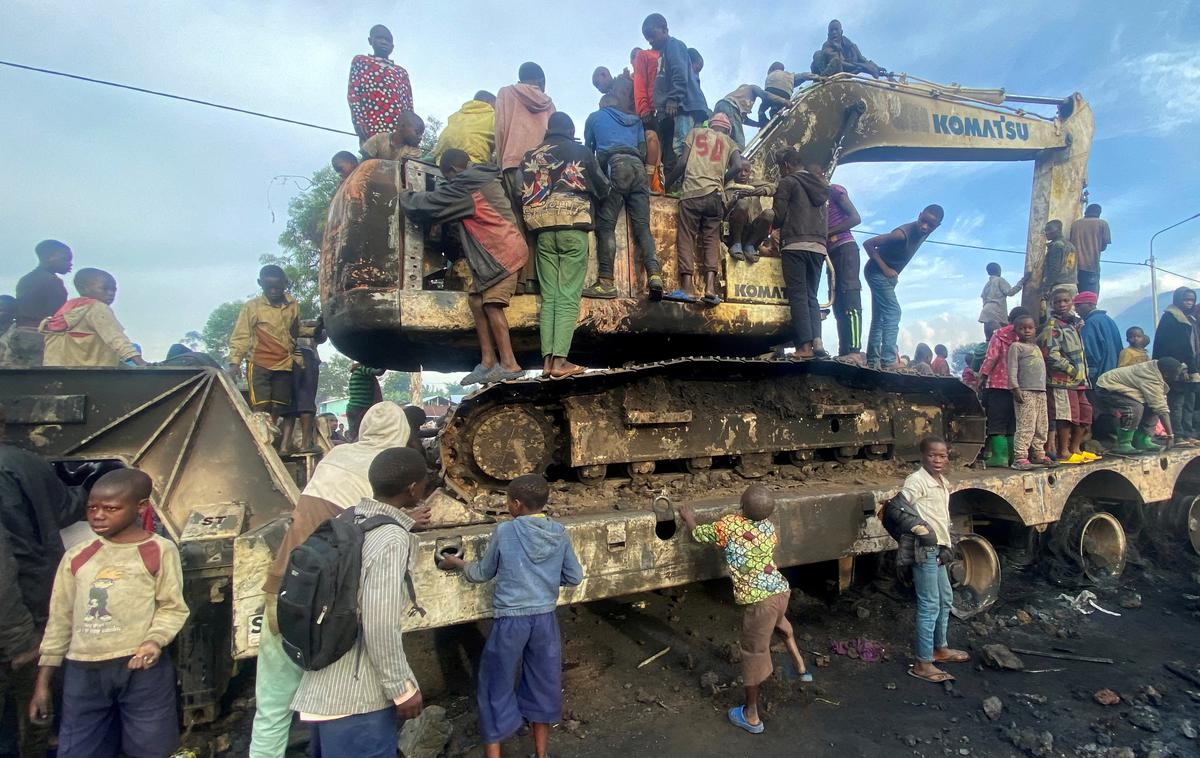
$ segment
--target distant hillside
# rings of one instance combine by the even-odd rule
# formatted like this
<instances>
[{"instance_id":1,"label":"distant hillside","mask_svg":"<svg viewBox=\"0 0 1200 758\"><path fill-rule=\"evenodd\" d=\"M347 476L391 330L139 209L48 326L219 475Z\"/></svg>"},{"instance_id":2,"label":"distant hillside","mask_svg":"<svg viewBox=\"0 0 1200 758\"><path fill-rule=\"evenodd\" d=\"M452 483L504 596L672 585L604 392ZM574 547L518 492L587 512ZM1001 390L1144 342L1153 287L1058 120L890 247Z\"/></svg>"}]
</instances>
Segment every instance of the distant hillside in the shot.
<instances>
[{"instance_id":1,"label":"distant hillside","mask_svg":"<svg viewBox=\"0 0 1200 758\"><path fill-rule=\"evenodd\" d=\"M1141 326L1152 339L1156 322L1153 316L1151 306L1151 298L1147 287L1143 292L1120 298L1114 298L1111 302L1101 299L1101 307L1106 309L1119 327L1122 335L1129 326ZM1172 291L1160 292L1158 313L1160 317L1164 309L1172 303Z\"/></svg>"}]
</instances>

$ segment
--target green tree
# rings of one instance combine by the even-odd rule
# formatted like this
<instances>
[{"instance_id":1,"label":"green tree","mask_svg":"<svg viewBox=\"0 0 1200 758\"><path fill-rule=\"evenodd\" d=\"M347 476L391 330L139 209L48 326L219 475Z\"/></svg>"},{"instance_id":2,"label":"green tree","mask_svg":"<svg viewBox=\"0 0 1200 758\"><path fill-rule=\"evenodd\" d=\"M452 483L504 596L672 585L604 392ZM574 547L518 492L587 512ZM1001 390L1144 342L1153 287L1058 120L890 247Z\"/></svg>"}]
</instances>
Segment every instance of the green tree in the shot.
<instances>
[{"instance_id":1,"label":"green tree","mask_svg":"<svg viewBox=\"0 0 1200 758\"><path fill-rule=\"evenodd\" d=\"M242 301L230 301L219 305L210 313L203 329L198 335L199 341L205 352L223 364L227 361L229 339L242 305ZM191 346L187 341L188 337L197 334L193 331L185 335L184 341Z\"/></svg>"},{"instance_id":2,"label":"green tree","mask_svg":"<svg viewBox=\"0 0 1200 758\"><path fill-rule=\"evenodd\" d=\"M411 392L411 386L412 376L409 372L388 371L382 380L381 389L384 399L403 405L412 403Z\"/></svg>"},{"instance_id":3,"label":"green tree","mask_svg":"<svg viewBox=\"0 0 1200 758\"><path fill-rule=\"evenodd\" d=\"M192 329L185 334L177 341L181 344L185 345L191 350L196 351L201 349L203 345L203 337L201 333Z\"/></svg>"},{"instance_id":4,"label":"green tree","mask_svg":"<svg viewBox=\"0 0 1200 758\"><path fill-rule=\"evenodd\" d=\"M342 398L347 395L347 388L350 372L351 360L340 354L336 354L332 357L321 362L316 399L318 403L333 399Z\"/></svg>"},{"instance_id":5,"label":"green tree","mask_svg":"<svg viewBox=\"0 0 1200 758\"><path fill-rule=\"evenodd\" d=\"M303 319L316 318L319 313L318 271L320 251L329 205L340 180L330 167L324 167L313 174L310 187L289 201L287 225L277 240L283 251L260 256L261 264L275 264L282 268L291 282L291 294L296 298Z\"/></svg>"},{"instance_id":6,"label":"green tree","mask_svg":"<svg viewBox=\"0 0 1200 758\"><path fill-rule=\"evenodd\" d=\"M431 153L437 141L444 124L442 120L435 116L431 115L427 115L424 119L425 127L420 144L420 148L423 154L428 155Z\"/></svg>"}]
</instances>

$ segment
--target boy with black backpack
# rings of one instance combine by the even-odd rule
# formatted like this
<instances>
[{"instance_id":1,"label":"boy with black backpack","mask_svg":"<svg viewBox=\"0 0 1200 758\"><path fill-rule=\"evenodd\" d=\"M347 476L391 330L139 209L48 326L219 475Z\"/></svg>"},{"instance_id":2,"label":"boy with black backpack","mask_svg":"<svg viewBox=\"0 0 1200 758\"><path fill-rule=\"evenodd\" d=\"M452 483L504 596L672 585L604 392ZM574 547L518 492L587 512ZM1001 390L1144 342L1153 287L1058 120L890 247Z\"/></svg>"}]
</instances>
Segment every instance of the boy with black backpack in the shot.
<instances>
[{"instance_id":1,"label":"boy with black backpack","mask_svg":"<svg viewBox=\"0 0 1200 758\"><path fill-rule=\"evenodd\" d=\"M285 651L305 670L291 707L311 726L312 740L322 755L361 758L395 758L398 713L404 719L417 717L423 707L422 695L405 655L401 636L406 615L418 610L410 575L416 556L417 541L410 530L415 522L408 512L418 507L426 494L427 472L423 455L410 448L390 448L376 455L367 474L374 495L322 525L292 553L279 595L279 624ZM359 563L347 581L338 582L348 564Z\"/></svg>"}]
</instances>

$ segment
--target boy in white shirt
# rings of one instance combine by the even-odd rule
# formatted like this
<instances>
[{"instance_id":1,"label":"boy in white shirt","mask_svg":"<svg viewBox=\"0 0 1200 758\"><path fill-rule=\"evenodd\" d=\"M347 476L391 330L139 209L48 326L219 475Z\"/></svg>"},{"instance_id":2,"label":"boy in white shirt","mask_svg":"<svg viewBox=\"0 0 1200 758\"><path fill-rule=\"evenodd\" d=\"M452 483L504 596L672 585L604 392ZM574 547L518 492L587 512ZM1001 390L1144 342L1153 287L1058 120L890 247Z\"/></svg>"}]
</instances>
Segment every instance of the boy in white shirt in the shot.
<instances>
[{"instance_id":1,"label":"boy in white shirt","mask_svg":"<svg viewBox=\"0 0 1200 758\"><path fill-rule=\"evenodd\" d=\"M955 677L937 667L936 663L956 663L970 660L966 652L948 647L947 629L953 594L946 565L952 553L949 505L950 485L942 473L948 462L948 445L941 437L929 436L921 441L922 466L905 480L901 493L933 531L937 539L937 546L916 546L916 560L913 566L913 581L917 597L916 634L916 663L908 670L911 676L935 683L952 681Z\"/></svg>"}]
</instances>

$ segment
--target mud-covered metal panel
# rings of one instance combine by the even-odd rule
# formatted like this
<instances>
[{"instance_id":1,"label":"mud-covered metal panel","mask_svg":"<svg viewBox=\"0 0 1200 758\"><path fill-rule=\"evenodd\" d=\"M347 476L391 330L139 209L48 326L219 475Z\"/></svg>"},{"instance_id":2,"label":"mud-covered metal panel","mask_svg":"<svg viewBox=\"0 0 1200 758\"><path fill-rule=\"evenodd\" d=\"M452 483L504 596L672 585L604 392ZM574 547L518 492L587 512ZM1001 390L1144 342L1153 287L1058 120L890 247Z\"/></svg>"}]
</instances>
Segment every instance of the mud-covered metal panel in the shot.
<instances>
[{"instance_id":1,"label":"mud-covered metal panel","mask_svg":"<svg viewBox=\"0 0 1200 758\"><path fill-rule=\"evenodd\" d=\"M121 460L148 473L154 481L154 500L170 536L179 539L195 507L234 502L245 504L244 524L254 526L291 510L299 491L268 441L257 436L249 409L226 373L214 369L152 367L133 369L46 368L0 370L0 404L7 406L36 395L83 397L85 423L62 423L54 407L43 417L10 418L6 430L11 441L53 460Z\"/></svg>"},{"instance_id":2,"label":"mud-covered metal panel","mask_svg":"<svg viewBox=\"0 0 1200 758\"><path fill-rule=\"evenodd\" d=\"M4 407L9 423L33 425L80 424L86 422L86 395L62 395L36 394L23 397L14 397L4 401Z\"/></svg>"},{"instance_id":3,"label":"mud-covered metal panel","mask_svg":"<svg viewBox=\"0 0 1200 758\"><path fill-rule=\"evenodd\" d=\"M233 584L232 652L235 659L252 657L256 655L260 636L266 623L265 610L268 597L263 588L269 570L290 524L290 518L279 518L239 536L233 543Z\"/></svg>"}]
</instances>

